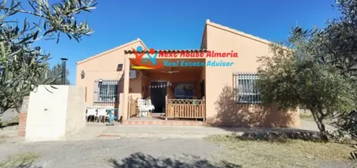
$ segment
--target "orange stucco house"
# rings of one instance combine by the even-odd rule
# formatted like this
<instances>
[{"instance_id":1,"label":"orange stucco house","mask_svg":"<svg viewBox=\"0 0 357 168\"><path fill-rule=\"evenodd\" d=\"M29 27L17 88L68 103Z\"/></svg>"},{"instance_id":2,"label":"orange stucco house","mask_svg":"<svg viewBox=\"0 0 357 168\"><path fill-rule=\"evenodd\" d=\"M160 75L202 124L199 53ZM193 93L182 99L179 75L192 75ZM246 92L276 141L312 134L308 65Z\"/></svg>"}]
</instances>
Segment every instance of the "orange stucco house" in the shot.
<instances>
[{"instance_id":1,"label":"orange stucco house","mask_svg":"<svg viewBox=\"0 0 357 168\"><path fill-rule=\"evenodd\" d=\"M138 39L99 54L77 62L76 84L84 88L85 92L85 101L87 106L109 106L117 109L121 120L125 123L138 119L138 99L150 99L155 108L151 115L145 116L146 120L151 120L157 111L163 120L170 121L176 120L197 121L211 125L257 126L274 127L295 127L299 125L299 116L297 110L287 111L281 111L273 106L267 107L260 106L260 93L255 89L256 73L259 66L258 57L272 55L270 46L273 42L217 24L207 20L205 25L200 49L194 50L156 50L150 54L158 53L157 64L164 65L159 68L139 68L135 63L138 53L144 53L149 49L142 40ZM214 56L207 54L212 51L223 54ZM136 51L139 45L144 51ZM186 62L194 63L180 66ZM203 53L203 57L196 53ZM184 55L179 53L192 53ZM149 59L141 61L146 61L150 63Z\"/></svg>"}]
</instances>

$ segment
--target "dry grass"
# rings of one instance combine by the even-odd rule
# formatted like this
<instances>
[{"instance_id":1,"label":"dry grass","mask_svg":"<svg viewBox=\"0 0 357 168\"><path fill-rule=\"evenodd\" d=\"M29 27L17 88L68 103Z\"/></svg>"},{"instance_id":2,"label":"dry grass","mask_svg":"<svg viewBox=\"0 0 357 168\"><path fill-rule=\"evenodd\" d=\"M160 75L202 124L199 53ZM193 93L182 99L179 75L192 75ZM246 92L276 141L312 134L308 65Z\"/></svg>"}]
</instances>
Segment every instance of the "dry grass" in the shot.
<instances>
[{"instance_id":1,"label":"dry grass","mask_svg":"<svg viewBox=\"0 0 357 168\"><path fill-rule=\"evenodd\" d=\"M0 144L6 142L6 139L9 137L5 135L4 135L0 135Z\"/></svg>"},{"instance_id":2,"label":"dry grass","mask_svg":"<svg viewBox=\"0 0 357 168\"><path fill-rule=\"evenodd\" d=\"M330 166L334 167L339 166L344 166L352 164L348 159L349 153L354 149L347 145L334 143L322 143L297 140L289 140L283 143L279 142L255 141L249 141L236 139L232 136L214 136L207 138L211 141L223 145L225 149L222 153L216 155L223 158L220 158L236 164L240 164L244 167L322 167Z\"/></svg>"},{"instance_id":3,"label":"dry grass","mask_svg":"<svg viewBox=\"0 0 357 168\"><path fill-rule=\"evenodd\" d=\"M39 157L37 154L33 153L23 153L25 154L20 154L13 156L2 162L0 162L0 168L37 168L39 167L33 166L33 162Z\"/></svg>"}]
</instances>

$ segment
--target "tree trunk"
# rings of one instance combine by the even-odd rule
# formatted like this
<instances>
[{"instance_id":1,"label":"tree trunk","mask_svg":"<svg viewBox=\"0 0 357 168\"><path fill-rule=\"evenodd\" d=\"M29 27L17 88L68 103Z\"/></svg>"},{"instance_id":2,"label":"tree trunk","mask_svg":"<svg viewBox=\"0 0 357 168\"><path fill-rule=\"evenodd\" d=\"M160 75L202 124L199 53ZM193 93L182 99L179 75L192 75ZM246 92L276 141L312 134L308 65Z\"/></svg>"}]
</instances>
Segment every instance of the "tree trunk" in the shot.
<instances>
[{"instance_id":1,"label":"tree trunk","mask_svg":"<svg viewBox=\"0 0 357 168\"><path fill-rule=\"evenodd\" d=\"M319 111L319 110L310 109L311 112L313 116L315 122L320 132L320 134L321 140L326 141L328 141L328 133L326 129L325 124L323 122L324 118L322 114Z\"/></svg>"}]
</instances>

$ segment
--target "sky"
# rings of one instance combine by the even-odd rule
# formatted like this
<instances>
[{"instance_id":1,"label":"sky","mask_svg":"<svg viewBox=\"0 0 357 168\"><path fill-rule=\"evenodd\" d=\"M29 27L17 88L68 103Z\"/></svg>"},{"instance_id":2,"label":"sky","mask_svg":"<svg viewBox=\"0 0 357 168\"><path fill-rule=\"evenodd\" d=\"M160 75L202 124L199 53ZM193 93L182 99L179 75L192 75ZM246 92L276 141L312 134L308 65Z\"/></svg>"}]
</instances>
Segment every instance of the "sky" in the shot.
<instances>
[{"instance_id":1,"label":"sky","mask_svg":"<svg viewBox=\"0 0 357 168\"><path fill-rule=\"evenodd\" d=\"M60 63L60 58L65 57L69 59L67 65L69 68L69 79L71 84L75 84L76 62L139 38L150 48L161 49L196 49L200 48L204 26L206 19L210 19L210 21L242 31L275 42L286 42L293 27L298 26L305 28L323 28L329 19L335 18L339 16L338 10L333 7L335 0L221 0L98 0L97 8L93 11L80 16L79 20L86 20L94 31L92 35L83 38L79 43L73 40L69 40L64 35L58 44L54 41L43 41L39 43L45 51L51 54L50 64L53 65Z\"/></svg>"}]
</instances>

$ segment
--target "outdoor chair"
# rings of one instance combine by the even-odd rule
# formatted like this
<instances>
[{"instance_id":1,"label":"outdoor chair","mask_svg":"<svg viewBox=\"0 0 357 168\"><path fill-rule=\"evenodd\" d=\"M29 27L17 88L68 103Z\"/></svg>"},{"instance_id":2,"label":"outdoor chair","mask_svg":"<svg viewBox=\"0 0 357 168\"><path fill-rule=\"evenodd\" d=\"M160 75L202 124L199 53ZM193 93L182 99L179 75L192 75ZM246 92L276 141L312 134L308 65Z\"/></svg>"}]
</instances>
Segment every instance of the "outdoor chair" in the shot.
<instances>
[{"instance_id":1,"label":"outdoor chair","mask_svg":"<svg viewBox=\"0 0 357 168\"><path fill-rule=\"evenodd\" d=\"M92 121L96 120L97 114L97 109L95 108L87 108L86 115L86 120L88 121Z\"/></svg>"},{"instance_id":2,"label":"outdoor chair","mask_svg":"<svg viewBox=\"0 0 357 168\"><path fill-rule=\"evenodd\" d=\"M108 116L106 109L107 108L98 108L97 119L98 122L105 122Z\"/></svg>"},{"instance_id":3,"label":"outdoor chair","mask_svg":"<svg viewBox=\"0 0 357 168\"><path fill-rule=\"evenodd\" d=\"M146 102L147 107L148 105L147 109L148 107L149 112L152 112L155 108L151 101L151 99L147 99Z\"/></svg>"},{"instance_id":4,"label":"outdoor chair","mask_svg":"<svg viewBox=\"0 0 357 168\"><path fill-rule=\"evenodd\" d=\"M145 100L143 99L138 99L137 102L137 104L139 112L139 117L147 117L149 112L150 112L150 110L151 108L147 105Z\"/></svg>"}]
</instances>

